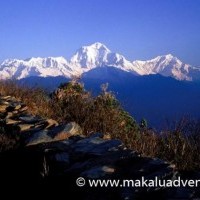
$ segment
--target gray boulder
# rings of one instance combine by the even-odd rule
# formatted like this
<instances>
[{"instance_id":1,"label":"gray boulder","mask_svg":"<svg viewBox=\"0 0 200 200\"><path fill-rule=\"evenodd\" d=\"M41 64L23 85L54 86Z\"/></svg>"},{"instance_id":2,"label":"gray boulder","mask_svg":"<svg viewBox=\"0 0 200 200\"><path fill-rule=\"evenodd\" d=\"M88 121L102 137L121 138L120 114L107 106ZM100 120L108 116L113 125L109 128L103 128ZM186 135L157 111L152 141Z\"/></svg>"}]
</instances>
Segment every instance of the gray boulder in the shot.
<instances>
[{"instance_id":1,"label":"gray boulder","mask_svg":"<svg viewBox=\"0 0 200 200\"><path fill-rule=\"evenodd\" d=\"M71 122L66 125L62 125L55 127L50 130L45 129L32 134L27 140L26 143L27 146L40 144L42 143L46 143L59 141L67 139L71 136L77 135L82 133L82 131L79 125L74 122Z\"/></svg>"},{"instance_id":2,"label":"gray boulder","mask_svg":"<svg viewBox=\"0 0 200 200\"><path fill-rule=\"evenodd\" d=\"M75 143L72 147L76 152L87 153L97 155L101 155L107 152L113 150L111 151L117 150L121 145L122 147L122 143L121 141L116 139L110 140L105 140L101 138L97 137L91 137L89 138L83 139Z\"/></svg>"}]
</instances>

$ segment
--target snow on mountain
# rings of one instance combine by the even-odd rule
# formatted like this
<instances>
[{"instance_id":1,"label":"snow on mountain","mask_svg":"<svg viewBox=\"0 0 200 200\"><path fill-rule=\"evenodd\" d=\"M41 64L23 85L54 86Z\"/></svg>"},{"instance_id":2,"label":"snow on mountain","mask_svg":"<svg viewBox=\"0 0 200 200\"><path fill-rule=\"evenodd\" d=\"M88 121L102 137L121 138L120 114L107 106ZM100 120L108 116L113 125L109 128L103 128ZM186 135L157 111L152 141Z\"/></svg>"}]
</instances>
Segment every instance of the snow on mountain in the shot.
<instances>
[{"instance_id":1,"label":"snow on mountain","mask_svg":"<svg viewBox=\"0 0 200 200\"><path fill-rule=\"evenodd\" d=\"M153 59L145 61L134 61L133 64L140 68L144 70L143 73L147 75L152 74L160 74L164 76L169 76L174 78L178 80L189 80L189 81L193 80L193 77L190 72L193 70L197 73L200 79L200 70L197 69L199 68L195 68L190 65L182 63L179 59L170 54L167 55L159 56Z\"/></svg>"},{"instance_id":2,"label":"snow on mountain","mask_svg":"<svg viewBox=\"0 0 200 200\"><path fill-rule=\"evenodd\" d=\"M32 58L24 60L10 59L5 60L0 66L0 77L1 79L14 78L19 79L31 76L39 76L43 77L54 76L62 76L71 77L72 75L76 75L80 73L74 69L71 68L68 62L65 58L61 57L54 57L42 58L38 57L36 58Z\"/></svg>"},{"instance_id":3,"label":"snow on mountain","mask_svg":"<svg viewBox=\"0 0 200 200\"><path fill-rule=\"evenodd\" d=\"M81 74L97 67L110 66L118 68L125 71L130 72L136 75L160 74L164 76L169 76L179 80L193 80L200 79L200 68L195 68L190 65L182 63L179 59L175 57L170 54L156 57L156 58L150 60L144 61L137 60L132 62L127 60L124 56L120 55L121 54L111 52L104 44L97 42L91 45L82 47L73 55L69 61L68 61L63 57L32 58L24 60L12 59L8 59L4 61L0 64L0 79L14 78L19 79L31 76L39 76L43 77L54 76L64 76L70 78L73 76L80 76Z\"/></svg>"},{"instance_id":4,"label":"snow on mountain","mask_svg":"<svg viewBox=\"0 0 200 200\"><path fill-rule=\"evenodd\" d=\"M69 64L74 65L78 68L80 68L84 71L82 72L86 72L96 67L105 66L111 66L119 68L126 71L131 71L136 74L139 75L139 74L133 67L132 63L129 61L125 59L125 57L117 53L112 53L105 45L98 42L95 43L89 46L84 46L78 50L72 58L71 59Z\"/></svg>"},{"instance_id":5,"label":"snow on mountain","mask_svg":"<svg viewBox=\"0 0 200 200\"><path fill-rule=\"evenodd\" d=\"M102 65L102 64L107 62L107 55L112 52L103 44L97 42L89 46L84 46L79 49L72 57L70 61L70 62L72 65L74 64L79 67L81 68L90 69L94 68L94 67Z\"/></svg>"}]
</instances>

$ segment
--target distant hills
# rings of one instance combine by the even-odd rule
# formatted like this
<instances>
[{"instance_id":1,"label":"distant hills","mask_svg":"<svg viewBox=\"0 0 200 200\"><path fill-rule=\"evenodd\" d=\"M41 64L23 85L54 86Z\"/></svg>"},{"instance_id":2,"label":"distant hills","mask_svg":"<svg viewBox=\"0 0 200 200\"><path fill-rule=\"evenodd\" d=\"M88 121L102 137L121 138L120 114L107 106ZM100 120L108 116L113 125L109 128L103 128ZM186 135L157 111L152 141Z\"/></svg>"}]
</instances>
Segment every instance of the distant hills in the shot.
<instances>
[{"instance_id":1,"label":"distant hills","mask_svg":"<svg viewBox=\"0 0 200 200\"><path fill-rule=\"evenodd\" d=\"M157 75L136 76L127 72L122 71L118 69L110 67L106 67L104 68L97 68L90 71L84 74L82 79L87 89L98 93L100 90L100 85L104 83L109 83L109 90L113 91L114 93L120 101L123 107L128 111L139 121L143 118L146 118L148 121L150 126L158 128L165 127L167 128L169 121L171 123L178 120L183 117L190 117L196 119L200 119L200 108L199 104L200 94L200 83L198 82L179 81L172 78L166 77L156 74Z\"/></svg>"},{"instance_id":2,"label":"distant hills","mask_svg":"<svg viewBox=\"0 0 200 200\"><path fill-rule=\"evenodd\" d=\"M95 95L99 94L101 84L109 83L108 90L113 91L116 96L124 108L130 113L139 121L143 118L147 119L150 126L158 128L161 127L167 127L167 121L172 122L179 119L184 116L200 119L200 108L199 104L200 94L200 82L183 81L179 81L173 78L163 76L158 74L152 75L138 76L114 67L102 67L98 68L95 68L87 72L83 73L82 77L80 81L84 84L86 89L90 91ZM48 90L51 91L55 89L63 82L71 80L62 76L57 77L30 77L19 80L21 84L35 86L42 86Z\"/></svg>"}]
</instances>

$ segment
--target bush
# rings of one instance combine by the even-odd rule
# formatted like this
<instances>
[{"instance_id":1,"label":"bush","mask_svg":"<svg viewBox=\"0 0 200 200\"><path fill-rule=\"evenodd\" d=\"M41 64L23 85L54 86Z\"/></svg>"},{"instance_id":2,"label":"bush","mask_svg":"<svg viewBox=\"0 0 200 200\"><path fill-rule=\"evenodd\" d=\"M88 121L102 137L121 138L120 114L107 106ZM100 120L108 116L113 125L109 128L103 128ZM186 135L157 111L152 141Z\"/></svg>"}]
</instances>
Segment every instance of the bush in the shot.
<instances>
[{"instance_id":1,"label":"bush","mask_svg":"<svg viewBox=\"0 0 200 200\"><path fill-rule=\"evenodd\" d=\"M131 148L146 156L158 157L175 164L178 169L183 170L199 170L200 166L200 122L184 119L177 123L176 123L174 127L164 131L158 132L147 127L147 122L144 118L139 125L136 122L120 105L113 93L107 91L107 85L103 85L101 94L95 97L89 92L85 91L83 84L72 81L68 83L63 84L53 93L49 95L44 91L38 88L31 88L19 86L14 82L1 82L0 87L0 93L4 95L11 95L24 102L29 107L29 111L33 114L54 119L61 123L65 123L73 121L77 122L82 127L84 135L88 135L94 132L101 132L105 134L109 134L111 138L117 138L123 141L127 147ZM0 135L0 151L4 151L16 148L17 139L7 135L2 127Z\"/></svg>"},{"instance_id":2,"label":"bush","mask_svg":"<svg viewBox=\"0 0 200 200\"><path fill-rule=\"evenodd\" d=\"M132 148L133 148L142 154L147 156L156 157L163 159L174 164L180 170L199 170L200 166L200 137L199 132L200 124L194 121L186 120L184 119L179 122L177 126L172 129L164 131L157 133L155 131L149 130L141 131L140 137L131 140L130 144Z\"/></svg>"},{"instance_id":3,"label":"bush","mask_svg":"<svg viewBox=\"0 0 200 200\"><path fill-rule=\"evenodd\" d=\"M107 134L117 135L121 134L126 131L125 128L125 124L130 124L131 118L127 118L128 114L125 115L123 110L113 94L104 90L103 90L101 94L96 97L92 97L91 93L85 91L82 84L73 82L74 83L69 83L60 86L58 90L51 95L54 109L55 118L61 122L75 121L80 124L83 129L84 133L87 135L93 132L101 132ZM135 121L132 119L132 124L136 125Z\"/></svg>"}]
</instances>

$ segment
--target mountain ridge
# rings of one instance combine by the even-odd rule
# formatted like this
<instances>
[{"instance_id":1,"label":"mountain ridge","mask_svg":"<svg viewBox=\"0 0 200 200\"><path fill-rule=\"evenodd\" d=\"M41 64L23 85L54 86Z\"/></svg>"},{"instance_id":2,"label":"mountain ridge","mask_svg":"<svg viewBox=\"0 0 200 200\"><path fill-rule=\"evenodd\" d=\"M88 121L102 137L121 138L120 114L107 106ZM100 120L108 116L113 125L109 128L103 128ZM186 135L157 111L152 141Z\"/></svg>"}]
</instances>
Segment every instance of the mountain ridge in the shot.
<instances>
[{"instance_id":1,"label":"mountain ridge","mask_svg":"<svg viewBox=\"0 0 200 200\"><path fill-rule=\"evenodd\" d=\"M171 77L165 77L159 74L155 74L140 76L136 76L133 74L114 67L99 67L84 73L79 81L81 83L85 86L86 90L91 92L95 96L101 94L101 85L107 83L108 83L108 91L112 91L123 107L127 111L139 122L142 118L146 118L150 126L158 129L166 125L167 120L174 122L185 116L196 119L200 119L200 110L198 101L200 97L200 82L190 81L179 81ZM42 87L48 92L53 92L62 83L68 82L69 79L62 77L29 77L19 80L18 83L23 86L27 85L34 88L38 86Z\"/></svg>"},{"instance_id":2,"label":"mountain ridge","mask_svg":"<svg viewBox=\"0 0 200 200\"><path fill-rule=\"evenodd\" d=\"M107 66L115 67L120 69L134 74L139 76L142 75L159 74L168 77L172 77L178 80L184 80L189 81L200 80L200 68L194 67L188 64L184 63L176 57L171 54L164 55L156 57L152 59L144 61L139 60L131 61L127 60L122 54L114 53L103 44L99 42L97 42L87 46L83 46L77 50L73 56L68 60L61 56L59 57L48 57L44 58L38 57L33 57L25 60L19 59L7 59L3 61L0 65L0 79L7 79L11 78L20 79L32 76L48 77L51 76L55 77L58 76L64 76L67 78L71 78L75 76L80 76L84 73L98 67Z\"/></svg>"}]
</instances>

